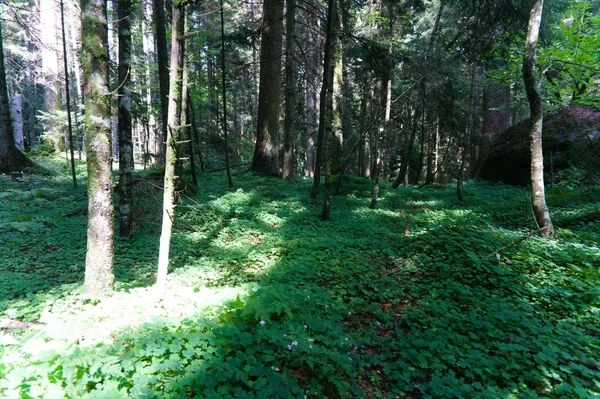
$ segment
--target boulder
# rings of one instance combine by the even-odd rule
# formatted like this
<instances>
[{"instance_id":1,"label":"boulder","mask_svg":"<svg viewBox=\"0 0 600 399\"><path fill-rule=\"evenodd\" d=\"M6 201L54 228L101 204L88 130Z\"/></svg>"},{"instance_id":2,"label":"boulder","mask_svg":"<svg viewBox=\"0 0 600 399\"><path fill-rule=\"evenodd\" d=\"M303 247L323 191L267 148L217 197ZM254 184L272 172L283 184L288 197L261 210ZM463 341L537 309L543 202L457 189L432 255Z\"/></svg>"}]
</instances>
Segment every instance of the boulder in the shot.
<instances>
[{"instance_id":1,"label":"boulder","mask_svg":"<svg viewBox=\"0 0 600 399\"><path fill-rule=\"evenodd\" d=\"M585 105L574 105L545 115L543 126L543 136L542 140L544 160L545 177L549 180L551 167L556 171L567 168L573 155L569 153L572 143L582 140L589 141L594 141L600 137L600 109ZM483 160L479 169L478 177L489 181L502 182L513 185L526 186L530 185L530 147L529 132L530 120L527 119L498 134L493 140ZM589 146L591 150L595 146Z\"/></svg>"}]
</instances>

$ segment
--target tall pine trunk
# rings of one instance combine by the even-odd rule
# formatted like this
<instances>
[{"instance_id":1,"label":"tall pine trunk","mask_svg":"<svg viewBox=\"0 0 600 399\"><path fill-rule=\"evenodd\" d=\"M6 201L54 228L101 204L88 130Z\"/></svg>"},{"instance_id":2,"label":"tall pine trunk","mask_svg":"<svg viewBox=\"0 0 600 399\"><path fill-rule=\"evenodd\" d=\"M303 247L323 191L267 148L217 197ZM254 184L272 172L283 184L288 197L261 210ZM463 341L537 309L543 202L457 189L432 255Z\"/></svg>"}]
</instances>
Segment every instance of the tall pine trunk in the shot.
<instances>
[{"instance_id":1,"label":"tall pine trunk","mask_svg":"<svg viewBox=\"0 0 600 399\"><path fill-rule=\"evenodd\" d=\"M159 86L160 98L161 120L161 132L159 142L159 151L158 158L162 160L165 153L165 140L168 134L168 109L170 104L169 97L170 86L169 85L169 70L167 64L168 54L166 34L166 25L164 7L164 0L153 0L155 33L157 58L158 64Z\"/></svg>"},{"instance_id":2,"label":"tall pine trunk","mask_svg":"<svg viewBox=\"0 0 600 399\"><path fill-rule=\"evenodd\" d=\"M259 173L272 176L277 176L281 174L280 169L279 150L280 136L279 127L281 83L281 59L283 24L283 0L264 0L261 48L260 55L260 77L257 127L257 136L252 165L252 169Z\"/></svg>"},{"instance_id":3,"label":"tall pine trunk","mask_svg":"<svg viewBox=\"0 0 600 399\"><path fill-rule=\"evenodd\" d=\"M539 227L544 229L542 234L545 238L554 235L554 229L545 200L545 192L543 172L542 132L543 120L543 114L542 101L540 93L540 86L535 77L535 68L536 52L543 7L543 0L536 0L532 6L527 34L525 50L523 62L523 70L524 82L529 102L531 118L530 134L532 201L536 221Z\"/></svg>"},{"instance_id":4,"label":"tall pine trunk","mask_svg":"<svg viewBox=\"0 0 600 399\"><path fill-rule=\"evenodd\" d=\"M108 73L109 64L108 45L108 33L106 13L106 0L87 0L82 2L82 51L85 112L88 188L88 221L85 281L85 293L95 296L103 296L112 292L114 280L113 265L114 232L113 225L113 197L111 131L111 115Z\"/></svg>"},{"instance_id":5,"label":"tall pine trunk","mask_svg":"<svg viewBox=\"0 0 600 399\"><path fill-rule=\"evenodd\" d=\"M286 21L286 82L284 134L283 178L289 181L293 181L295 177L294 150L295 138L294 133L296 98L296 71L295 48L295 11L296 7L295 0L287 0Z\"/></svg>"},{"instance_id":6,"label":"tall pine trunk","mask_svg":"<svg viewBox=\"0 0 600 399\"><path fill-rule=\"evenodd\" d=\"M119 184L118 188L119 196L119 232L122 237L128 237L132 236L133 220L132 216L133 204L133 181L132 174L134 166L132 131L131 100L131 51L132 47L131 24L132 13L131 0L120 0L118 6L118 61L118 127L119 149Z\"/></svg>"}]
</instances>

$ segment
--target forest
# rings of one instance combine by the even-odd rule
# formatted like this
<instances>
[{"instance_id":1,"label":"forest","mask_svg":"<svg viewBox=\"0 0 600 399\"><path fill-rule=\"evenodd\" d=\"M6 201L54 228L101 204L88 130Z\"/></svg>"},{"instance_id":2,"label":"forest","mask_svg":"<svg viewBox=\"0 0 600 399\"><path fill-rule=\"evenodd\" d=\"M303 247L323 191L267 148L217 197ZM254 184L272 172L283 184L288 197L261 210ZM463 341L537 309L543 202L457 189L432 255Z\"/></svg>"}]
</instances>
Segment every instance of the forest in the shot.
<instances>
[{"instance_id":1,"label":"forest","mask_svg":"<svg viewBox=\"0 0 600 399\"><path fill-rule=\"evenodd\" d=\"M600 82L600 0L206 0L0 0L0 398L403 398L600 398Z\"/></svg>"}]
</instances>

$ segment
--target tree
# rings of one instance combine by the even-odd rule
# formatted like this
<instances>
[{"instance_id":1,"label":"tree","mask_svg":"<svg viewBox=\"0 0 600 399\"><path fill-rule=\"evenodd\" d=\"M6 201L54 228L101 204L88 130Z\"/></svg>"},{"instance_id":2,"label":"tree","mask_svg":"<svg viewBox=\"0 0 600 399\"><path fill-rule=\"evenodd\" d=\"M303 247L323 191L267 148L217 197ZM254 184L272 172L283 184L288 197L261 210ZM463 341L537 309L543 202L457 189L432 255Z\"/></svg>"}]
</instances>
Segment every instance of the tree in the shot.
<instances>
[{"instance_id":1,"label":"tree","mask_svg":"<svg viewBox=\"0 0 600 399\"><path fill-rule=\"evenodd\" d=\"M535 73L536 50L541 22L543 7L543 0L535 0L531 9L529 24L526 39L525 52L523 58L523 77L529 103L531 116L530 135L532 203L536 221L540 228L544 228L542 235L548 237L554 235L554 230L547 205L545 201L545 191L543 173L542 135L543 117L542 101L540 93L540 83L536 82Z\"/></svg>"},{"instance_id":2,"label":"tree","mask_svg":"<svg viewBox=\"0 0 600 399\"><path fill-rule=\"evenodd\" d=\"M173 221L175 214L175 186L177 177L175 171L179 142L179 119L178 114L181 97L181 83L180 54L183 35L183 5L180 1L174 3L172 18L172 25L173 31L171 45L170 74L168 118L167 143L165 158L163 209L157 277L156 284L157 292L162 295L166 287L166 281L168 270L169 252Z\"/></svg>"},{"instance_id":3,"label":"tree","mask_svg":"<svg viewBox=\"0 0 600 399\"><path fill-rule=\"evenodd\" d=\"M156 43L158 67L160 100L161 118L162 123L161 126L160 149L161 159L164 152L164 143L168 133L168 120L169 92L170 88L169 83L169 72L167 64L168 56L166 33L165 29L166 25L164 9L164 0L153 0L153 16L156 33L155 35Z\"/></svg>"},{"instance_id":4,"label":"tree","mask_svg":"<svg viewBox=\"0 0 600 399\"><path fill-rule=\"evenodd\" d=\"M65 29L64 6L63 0L60 0L61 12L61 26L63 50L63 56L65 80L66 103L68 124L68 132L69 146L71 162L71 170L73 183L74 187L77 187L75 167L73 138L72 127L71 113L70 90L69 72L67 56L67 50Z\"/></svg>"},{"instance_id":5,"label":"tree","mask_svg":"<svg viewBox=\"0 0 600 399\"><path fill-rule=\"evenodd\" d=\"M257 135L252 164L252 169L259 173L272 176L279 176L281 173L280 169L279 152L280 135L279 130L280 124L279 120L280 108L281 78L281 59L283 24L283 0L264 0L263 7L263 18L260 57L260 75L258 109L257 130Z\"/></svg>"},{"instance_id":6,"label":"tree","mask_svg":"<svg viewBox=\"0 0 600 399\"><path fill-rule=\"evenodd\" d=\"M82 11L82 50L85 109L86 141L88 184L88 220L85 280L85 293L95 296L102 296L112 292L114 280L113 265L113 184L112 179L111 114L108 75L109 61L108 48L107 11L106 0L83 0L81 5Z\"/></svg>"},{"instance_id":7,"label":"tree","mask_svg":"<svg viewBox=\"0 0 600 399\"><path fill-rule=\"evenodd\" d=\"M0 117L2 125L0 127L0 172L7 173L20 170L24 166L32 166L35 164L30 160L16 148L13 133L13 126L10 111L8 90L6 78L6 72L4 60L4 48L2 32L2 23L0 20Z\"/></svg>"},{"instance_id":8,"label":"tree","mask_svg":"<svg viewBox=\"0 0 600 399\"><path fill-rule=\"evenodd\" d=\"M283 168L282 178L291 181L295 179L294 146L295 139L294 134L296 98L296 71L295 48L295 13L296 7L295 0L287 0L286 21L286 78L284 134L284 145Z\"/></svg>"},{"instance_id":9,"label":"tree","mask_svg":"<svg viewBox=\"0 0 600 399\"><path fill-rule=\"evenodd\" d=\"M118 6L118 101L118 125L119 157L119 232L122 237L131 237L133 226L132 210L134 198L133 191L133 181L132 174L134 167L131 107L132 109L131 90L131 52L132 48L131 29L131 22L132 14L131 0L120 0Z\"/></svg>"}]
</instances>

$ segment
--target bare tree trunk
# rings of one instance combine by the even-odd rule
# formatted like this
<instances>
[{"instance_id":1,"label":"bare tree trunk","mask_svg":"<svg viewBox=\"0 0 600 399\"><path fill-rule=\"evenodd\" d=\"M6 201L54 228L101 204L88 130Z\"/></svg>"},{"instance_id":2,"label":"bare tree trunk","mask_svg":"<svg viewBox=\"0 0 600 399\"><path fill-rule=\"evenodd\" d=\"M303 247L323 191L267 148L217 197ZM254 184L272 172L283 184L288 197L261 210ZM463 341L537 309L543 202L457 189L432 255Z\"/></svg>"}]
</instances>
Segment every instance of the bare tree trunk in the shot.
<instances>
[{"instance_id":1,"label":"bare tree trunk","mask_svg":"<svg viewBox=\"0 0 600 399\"><path fill-rule=\"evenodd\" d=\"M223 116L223 128L225 144L225 162L226 168L229 187L233 187L233 182L230 168L229 157L229 144L228 135L227 112L227 102L226 79L225 56L225 48L224 25L224 19L223 0L220 0L221 29L221 63L222 85Z\"/></svg>"},{"instance_id":2,"label":"bare tree trunk","mask_svg":"<svg viewBox=\"0 0 600 399\"><path fill-rule=\"evenodd\" d=\"M19 151L24 152L24 137L23 128L22 105L22 94L15 94L12 99L11 104L12 105L10 110L14 124L13 125L14 130L13 135L15 142L15 146Z\"/></svg>"},{"instance_id":3,"label":"bare tree trunk","mask_svg":"<svg viewBox=\"0 0 600 399\"><path fill-rule=\"evenodd\" d=\"M337 18L336 4L336 0L328 0L327 27L327 34L325 44L325 51L323 69L323 79L322 88L320 94L318 134L313 184L311 194L311 198L315 198L319 195L320 185L321 167L327 158L324 154L327 129L327 125L331 119L327 117L331 95L330 96L333 80L333 75L332 60L335 49L334 30L337 23L333 20ZM329 208L326 216L329 217ZM327 197L324 204L327 205Z\"/></svg>"},{"instance_id":4,"label":"bare tree trunk","mask_svg":"<svg viewBox=\"0 0 600 399\"><path fill-rule=\"evenodd\" d=\"M279 146L280 140L279 124L281 81L281 56L283 25L283 0L264 0L263 7L263 28L260 57L260 78L257 125L257 136L253 159L251 168L256 172L272 176L280 176Z\"/></svg>"},{"instance_id":5,"label":"bare tree trunk","mask_svg":"<svg viewBox=\"0 0 600 399\"><path fill-rule=\"evenodd\" d=\"M313 61L314 57L314 40L312 31L309 28L306 51L307 53L307 58L305 66L306 82L306 88L307 128L306 126L308 136L306 152L306 170L305 175L310 178L314 177L315 165L314 118L315 120L315 92L314 88L316 81L314 71L315 66Z\"/></svg>"},{"instance_id":6,"label":"bare tree trunk","mask_svg":"<svg viewBox=\"0 0 600 399\"><path fill-rule=\"evenodd\" d=\"M173 220L175 216L175 184L177 177L175 173L175 165L177 160L179 119L177 114L181 95L180 86L181 73L179 67L180 49L181 45L180 40L183 35L182 12L182 5L173 8L172 27L173 31L171 45L170 75L169 96L168 121L167 142L165 164L163 208L162 225L156 286L157 294L162 296L165 290L168 270L169 254Z\"/></svg>"},{"instance_id":7,"label":"bare tree trunk","mask_svg":"<svg viewBox=\"0 0 600 399\"><path fill-rule=\"evenodd\" d=\"M543 0L536 0L532 7L530 17L523 62L523 70L524 82L530 107L531 121L530 133L531 141L531 168L532 202L536 221L539 227L544 229L541 234L545 237L554 236L554 229L545 200L545 192L543 172L542 132L543 120L543 114L542 101L540 93L540 84L536 82L535 73L535 66L536 52L543 7Z\"/></svg>"},{"instance_id":8,"label":"bare tree trunk","mask_svg":"<svg viewBox=\"0 0 600 399\"><path fill-rule=\"evenodd\" d=\"M166 37L166 24L164 12L164 0L153 0L155 33L157 52L160 97L161 115L161 134L159 139L158 158L164 160L163 155L165 155L165 142L168 132L168 109L170 104L169 99L169 93L170 89L169 82L169 70L167 65L168 53Z\"/></svg>"},{"instance_id":9,"label":"bare tree trunk","mask_svg":"<svg viewBox=\"0 0 600 399\"><path fill-rule=\"evenodd\" d=\"M192 131L190 128L190 119L189 110L191 107L189 101L189 35L188 12L186 8L184 15L184 38L182 64L182 84L180 125L182 130L180 137L188 139L188 148L190 164L190 169L194 186L198 186L197 174L195 166L194 147L194 143Z\"/></svg>"},{"instance_id":10,"label":"bare tree trunk","mask_svg":"<svg viewBox=\"0 0 600 399\"><path fill-rule=\"evenodd\" d=\"M385 156L385 145L389 129L390 130L392 95L392 76L393 72L391 68L385 75L381 82L382 94L381 98L385 108L385 116L383 130L380 139L379 155L377 161L375 183L370 204L370 209L374 209L376 205L380 184L381 176L383 172L383 164L382 160ZM393 54L393 20L390 6L389 13L389 29L390 39L388 47L388 56L391 58Z\"/></svg>"},{"instance_id":11,"label":"bare tree trunk","mask_svg":"<svg viewBox=\"0 0 600 399\"><path fill-rule=\"evenodd\" d=\"M295 117L296 95L296 70L295 47L295 11L296 7L295 0L287 0L286 21L286 94L285 109L284 132L284 144L283 169L282 178L292 182L295 178L294 147L295 140L294 133Z\"/></svg>"},{"instance_id":12,"label":"bare tree trunk","mask_svg":"<svg viewBox=\"0 0 600 399\"><path fill-rule=\"evenodd\" d=\"M68 135L70 155L71 160L70 161L73 184L75 188L77 187L74 154L74 149L72 127L71 111L70 92L69 72L67 56L67 50L64 17L64 5L63 0L60 0L61 14L61 26L63 50L64 73L65 77L65 83L66 103L68 127Z\"/></svg>"},{"instance_id":13,"label":"bare tree trunk","mask_svg":"<svg viewBox=\"0 0 600 399\"><path fill-rule=\"evenodd\" d=\"M469 115L466 135L463 141L461 159L457 181L457 196L460 201L464 201L464 190L463 186L466 173L466 169L470 150L471 139L473 134L475 114L476 110L476 95L475 95L477 80L477 60L475 59L472 66L472 74L470 98L470 111Z\"/></svg>"},{"instance_id":14,"label":"bare tree trunk","mask_svg":"<svg viewBox=\"0 0 600 399\"><path fill-rule=\"evenodd\" d=\"M119 61L118 68L118 126L119 148L119 184L118 188L119 196L119 229L121 237L130 237L133 232L133 219L132 214L134 198L133 191L133 180L132 175L134 168L131 106L131 56L132 44L131 27L132 9L131 0L119 0L118 9L118 57Z\"/></svg>"},{"instance_id":15,"label":"bare tree trunk","mask_svg":"<svg viewBox=\"0 0 600 399\"><path fill-rule=\"evenodd\" d=\"M109 94L108 70L109 66L108 43L108 32L106 14L106 0L88 0L82 4L82 48L85 109L88 185L87 191L89 204L88 213L87 249L85 279L85 293L95 296L103 296L112 292L114 280L113 265L114 232L113 225L113 194L111 133L110 122L111 118L110 101L106 98Z\"/></svg>"}]
</instances>

